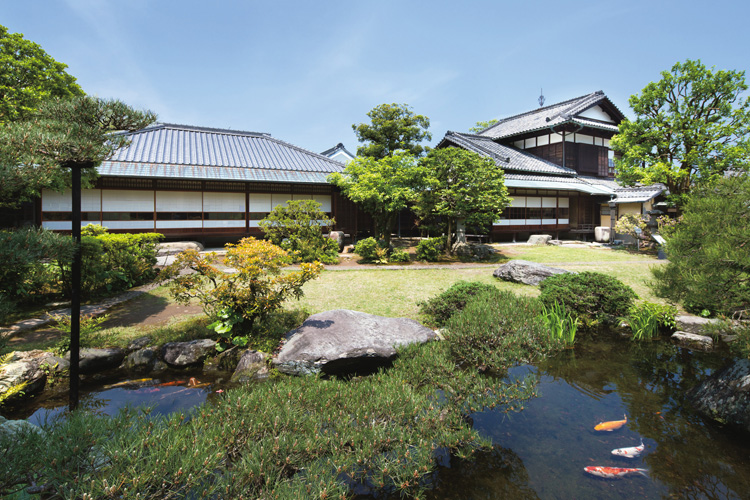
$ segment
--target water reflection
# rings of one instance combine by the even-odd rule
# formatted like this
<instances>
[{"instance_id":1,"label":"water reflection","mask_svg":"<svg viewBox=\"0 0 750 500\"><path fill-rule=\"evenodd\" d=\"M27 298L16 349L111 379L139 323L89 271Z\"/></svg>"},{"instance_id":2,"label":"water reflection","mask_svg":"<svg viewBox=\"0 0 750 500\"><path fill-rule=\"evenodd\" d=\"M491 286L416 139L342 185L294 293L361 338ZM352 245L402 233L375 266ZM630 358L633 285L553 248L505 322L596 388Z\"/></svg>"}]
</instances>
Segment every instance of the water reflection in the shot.
<instances>
[{"instance_id":1,"label":"water reflection","mask_svg":"<svg viewBox=\"0 0 750 500\"><path fill-rule=\"evenodd\" d=\"M141 379L116 383L104 384L100 382L84 387L79 403L79 408L94 414L113 416L126 407L147 407L150 415L168 415L178 411L187 413L208 399L219 386L215 380L202 376L199 380L188 375L174 374L157 379ZM22 418L40 426L65 416L67 412L67 392L63 390L57 392L49 391L16 407L3 408L4 417L16 419Z\"/></svg>"},{"instance_id":2,"label":"water reflection","mask_svg":"<svg viewBox=\"0 0 750 500\"><path fill-rule=\"evenodd\" d=\"M560 498L680 498L711 499L746 498L750 489L750 442L747 437L703 420L684 403L684 394L725 362L719 355L689 352L665 342L639 344L608 338L605 342L590 341L545 362L537 368L523 367L515 369L513 376L523 375L524 371L537 371L541 378L539 389L540 397L529 402L522 413L508 415L498 412L488 412L472 415L475 427L491 439L504 458L480 456L475 463L461 463L440 473L439 488L431 493L431 498ZM645 468L649 470L647 478L636 475L618 480L601 479L585 474L583 468L592 465ZM613 449L639 445L642 438L645 445L644 454L636 459L611 455ZM597 422L621 419L627 413L628 425L611 432L595 432Z\"/></svg>"}]
</instances>

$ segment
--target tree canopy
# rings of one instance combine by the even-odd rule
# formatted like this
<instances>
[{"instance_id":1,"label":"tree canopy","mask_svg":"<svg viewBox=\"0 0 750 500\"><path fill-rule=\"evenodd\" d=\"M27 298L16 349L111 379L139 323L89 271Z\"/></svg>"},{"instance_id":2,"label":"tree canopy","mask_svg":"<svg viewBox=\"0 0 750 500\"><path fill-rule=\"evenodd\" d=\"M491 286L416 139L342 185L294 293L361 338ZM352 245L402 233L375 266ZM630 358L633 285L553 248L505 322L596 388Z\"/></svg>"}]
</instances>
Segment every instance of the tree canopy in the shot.
<instances>
[{"instance_id":1,"label":"tree canopy","mask_svg":"<svg viewBox=\"0 0 750 500\"><path fill-rule=\"evenodd\" d=\"M340 188L343 194L356 203L366 212L372 215L375 225L376 236L390 242L390 236L394 229L398 213L409 206L410 202L414 201L417 192L422 185L422 170L416 159L410 153L398 152L392 155L380 159L359 156L350 162L344 170L343 174L337 173L329 175L329 181Z\"/></svg>"},{"instance_id":2,"label":"tree canopy","mask_svg":"<svg viewBox=\"0 0 750 500\"><path fill-rule=\"evenodd\" d=\"M719 179L711 186L706 185L700 186L688 196L681 221L666 233L666 252L670 262L665 266L657 266L652 269L655 279L651 284L657 295L680 303L690 312L700 313L704 310L714 313L729 315L737 311L750 308L750 252L747 245L750 240L750 175L746 174Z\"/></svg>"},{"instance_id":3,"label":"tree canopy","mask_svg":"<svg viewBox=\"0 0 750 500\"><path fill-rule=\"evenodd\" d=\"M425 140L431 140L432 136L428 131L430 123L427 117L415 114L407 104L382 104L374 108L366 114L372 119L370 124L361 123L352 127L359 141L366 144L357 148L357 155L378 159L393 155L396 151L401 150L408 152L415 156L420 156L425 152L426 148L418 144Z\"/></svg>"},{"instance_id":4,"label":"tree canopy","mask_svg":"<svg viewBox=\"0 0 750 500\"><path fill-rule=\"evenodd\" d=\"M25 119L9 123L0 129L0 204L11 206L39 195L43 188L61 190L70 185L70 167L85 167L84 178L91 182L96 175L94 168L120 148L128 144L127 136L118 132L138 130L152 123L156 118L153 113L137 111L118 100L105 100L88 96L69 99L54 98L43 102L38 109L31 112Z\"/></svg>"},{"instance_id":5,"label":"tree canopy","mask_svg":"<svg viewBox=\"0 0 750 500\"><path fill-rule=\"evenodd\" d=\"M36 43L25 39L22 34L9 32L7 28L0 25L0 124L23 119L37 108L43 100L52 97L63 98L81 96L85 93L76 82L75 78L66 72L67 65L56 61Z\"/></svg>"},{"instance_id":6,"label":"tree canopy","mask_svg":"<svg viewBox=\"0 0 750 500\"><path fill-rule=\"evenodd\" d=\"M491 159L460 148L442 148L431 150L420 162L424 169L424 181L425 189L421 190L416 200L415 208L422 217L433 215L446 219L448 223L446 247L450 252L451 246L451 233L464 224L477 225L488 225L497 220L510 201L504 182L504 171Z\"/></svg>"},{"instance_id":7,"label":"tree canopy","mask_svg":"<svg viewBox=\"0 0 750 500\"><path fill-rule=\"evenodd\" d=\"M499 122L499 119L491 119L487 121L477 121L475 125L469 129L470 132L475 133L479 133L484 130Z\"/></svg>"},{"instance_id":8,"label":"tree canopy","mask_svg":"<svg viewBox=\"0 0 750 500\"><path fill-rule=\"evenodd\" d=\"M747 89L743 72L709 69L699 61L687 60L672 67L671 72L663 71L661 80L649 83L640 94L632 95L629 102L637 117L634 121L624 120L619 127L619 132L612 140L612 148L623 156L615 160L618 180L626 184L642 183L646 184L663 183L669 188L673 201L681 206L683 197L697 184L714 182L729 170L747 169L750 152L750 98L742 98L741 94Z\"/></svg>"}]
</instances>

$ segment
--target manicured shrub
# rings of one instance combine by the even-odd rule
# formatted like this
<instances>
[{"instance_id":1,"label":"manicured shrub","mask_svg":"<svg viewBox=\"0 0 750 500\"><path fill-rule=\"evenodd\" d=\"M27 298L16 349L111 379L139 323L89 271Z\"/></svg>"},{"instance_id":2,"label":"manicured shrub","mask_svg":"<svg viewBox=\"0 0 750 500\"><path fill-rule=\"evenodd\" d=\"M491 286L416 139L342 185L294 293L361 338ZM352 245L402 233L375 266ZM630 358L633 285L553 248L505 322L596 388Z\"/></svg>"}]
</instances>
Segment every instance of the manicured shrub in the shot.
<instances>
[{"instance_id":1,"label":"manicured shrub","mask_svg":"<svg viewBox=\"0 0 750 500\"><path fill-rule=\"evenodd\" d=\"M435 237L421 240L418 244L416 250L416 256L417 260L431 262L436 262L444 252L445 248L445 237Z\"/></svg>"},{"instance_id":2,"label":"manicured shrub","mask_svg":"<svg viewBox=\"0 0 750 500\"><path fill-rule=\"evenodd\" d=\"M360 256L364 262L372 262L376 260L378 256L377 250L381 247L376 239L372 237L368 237L357 242L354 252Z\"/></svg>"},{"instance_id":3,"label":"manicured shrub","mask_svg":"<svg viewBox=\"0 0 750 500\"><path fill-rule=\"evenodd\" d=\"M495 290L482 292L470 299L463 310L450 317L446 324L446 337L450 352L455 361L463 366L476 367L483 371L503 372L514 365L530 363L539 359L552 350L564 347L564 341L551 335L546 322L542 315L543 304L537 298L514 295L512 292Z\"/></svg>"},{"instance_id":4,"label":"manicured shrub","mask_svg":"<svg viewBox=\"0 0 750 500\"><path fill-rule=\"evenodd\" d=\"M626 315L637 296L632 289L615 278L601 273L591 272L582 272L577 274L567 273L551 276L540 283L540 298L547 307L551 307L556 303L563 305L571 312L578 316L584 327L591 327L600 322L608 323Z\"/></svg>"},{"instance_id":5,"label":"manicured shrub","mask_svg":"<svg viewBox=\"0 0 750 500\"><path fill-rule=\"evenodd\" d=\"M39 228L26 228L0 232L0 296L3 296L6 304L33 302L37 299L45 300L46 294L57 292L59 275L57 268L49 262L59 260L69 260L73 252L72 238Z\"/></svg>"},{"instance_id":6,"label":"manicured shrub","mask_svg":"<svg viewBox=\"0 0 750 500\"><path fill-rule=\"evenodd\" d=\"M155 278L158 273L155 267L157 260L156 244L164 236L158 233L110 234L102 226L88 225L82 229L81 246L82 272L81 285L81 296L87 298L114 293L149 282ZM56 262L60 269L63 291L69 295L71 287L71 260L68 257L64 260L60 259Z\"/></svg>"},{"instance_id":7,"label":"manicured shrub","mask_svg":"<svg viewBox=\"0 0 750 500\"><path fill-rule=\"evenodd\" d=\"M405 263L410 261L409 254L406 250L400 249L394 249L392 253L390 254L389 259L392 262L401 263Z\"/></svg>"},{"instance_id":8,"label":"manicured shrub","mask_svg":"<svg viewBox=\"0 0 750 500\"><path fill-rule=\"evenodd\" d=\"M220 258L215 254L202 255L193 249L180 253L173 264L164 270L164 278L174 278L170 286L172 296L181 304L197 298L208 316L214 321L209 327L219 335L224 346L231 344L246 346L251 341L251 337L259 334L258 328L263 328L262 322L273 312L279 310L287 298L299 298L303 295L302 286L308 281L317 277L323 268L321 262L301 263L299 271L282 272L282 268L290 263L291 259L287 252L268 241L244 237L237 245L227 244L227 252L223 263L238 271L234 273L225 273L215 266ZM190 274L179 274L183 269L192 269L197 272Z\"/></svg>"},{"instance_id":9,"label":"manicured shrub","mask_svg":"<svg viewBox=\"0 0 750 500\"><path fill-rule=\"evenodd\" d=\"M287 251L294 262L307 262L320 261L326 264L334 264L338 262L338 246L336 242L324 236L324 232L329 232L335 221L322 211L320 202L312 200L290 200L284 204L278 205L263 219L258 224L271 242Z\"/></svg>"},{"instance_id":10,"label":"manicured shrub","mask_svg":"<svg viewBox=\"0 0 750 500\"><path fill-rule=\"evenodd\" d=\"M420 312L424 319L425 324L432 327L443 327L450 317L463 309L471 298L483 292L499 294L499 290L492 285L478 282L459 281L440 294L424 302L419 302Z\"/></svg>"}]
</instances>

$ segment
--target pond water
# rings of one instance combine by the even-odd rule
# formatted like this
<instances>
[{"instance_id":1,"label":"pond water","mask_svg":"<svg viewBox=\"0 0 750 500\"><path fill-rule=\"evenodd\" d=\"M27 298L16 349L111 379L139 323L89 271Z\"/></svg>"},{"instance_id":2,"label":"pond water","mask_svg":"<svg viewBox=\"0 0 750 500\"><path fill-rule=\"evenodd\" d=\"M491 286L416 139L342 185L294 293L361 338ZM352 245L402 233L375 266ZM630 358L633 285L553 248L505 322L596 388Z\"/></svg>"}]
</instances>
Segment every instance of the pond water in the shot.
<instances>
[{"instance_id":1,"label":"pond water","mask_svg":"<svg viewBox=\"0 0 750 500\"><path fill-rule=\"evenodd\" d=\"M473 415L474 427L492 440L494 449L470 462L455 461L437 473L438 487L428 495L434 499L622 499L629 498L750 499L750 438L703 420L684 401L684 393L726 362L719 356L692 352L664 342L638 343L610 341L582 343L535 368L521 366L511 374L518 376L532 370L540 374L539 397L528 402L522 412L509 415L496 411ZM603 479L583 472L586 466L604 466L647 469L646 476L634 474L617 479ZM613 457L611 450L640 445L642 439L646 447L638 458ZM623 419L627 415L627 424L611 432L594 431L596 423Z\"/></svg>"},{"instance_id":2,"label":"pond water","mask_svg":"<svg viewBox=\"0 0 750 500\"><path fill-rule=\"evenodd\" d=\"M522 412L507 414L496 410L472 415L475 428L493 441L494 449L468 462L449 458L434 477L435 488L427 494L432 499L604 499L646 498L733 499L750 498L750 438L697 416L684 401L684 393L726 362L720 355L690 352L663 341L640 344L614 338L601 342L582 342L536 367L514 368L512 376L522 376L531 370L540 376L539 397L529 401ZM81 405L102 414L113 414L125 406L151 405L153 415L189 410L214 397L223 389L219 382L196 374L198 387L191 387L189 374L169 378L142 380L114 387L103 382L83 387ZM8 418L27 418L38 425L64 412L67 402L64 392L58 396L43 396L32 406L5 413ZM647 469L646 476L635 474L616 480L598 478L583 472L586 466L609 466ZM613 449L640 445L641 439L646 448L640 457L630 459L611 455ZM611 432L594 431L596 423L623 419L627 414L627 424Z\"/></svg>"},{"instance_id":3,"label":"pond water","mask_svg":"<svg viewBox=\"0 0 750 500\"><path fill-rule=\"evenodd\" d=\"M101 415L114 415L126 407L148 406L150 416L165 415L180 411L188 413L195 407L215 396L217 391L223 391L223 387L216 379L200 374L177 374L172 373L156 378L130 379L124 381L120 378L107 381L99 380L82 384L79 407ZM3 415L10 419L26 419L35 424L40 426L66 413L68 406L68 394L65 387L58 387L58 391L47 392L28 401L23 406L3 408Z\"/></svg>"}]
</instances>

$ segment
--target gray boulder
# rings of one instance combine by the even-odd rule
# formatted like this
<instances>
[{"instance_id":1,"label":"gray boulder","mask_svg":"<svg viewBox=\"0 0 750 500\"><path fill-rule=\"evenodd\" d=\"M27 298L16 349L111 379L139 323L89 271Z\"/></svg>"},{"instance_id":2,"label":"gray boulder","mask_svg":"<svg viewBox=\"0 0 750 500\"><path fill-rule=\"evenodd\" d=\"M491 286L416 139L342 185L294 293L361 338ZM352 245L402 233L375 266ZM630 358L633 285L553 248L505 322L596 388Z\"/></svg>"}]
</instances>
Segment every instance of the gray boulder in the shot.
<instances>
[{"instance_id":1,"label":"gray boulder","mask_svg":"<svg viewBox=\"0 0 750 500\"><path fill-rule=\"evenodd\" d=\"M241 358L245 351L236 345L217 354L210 356L204 361L203 372L212 372L216 373L223 372L234 372Z\"/></svg>"},{"instance_id":2,"label":"gray boulder","mask_svg":"<svg viewBox=\"0 0 750 500\"><path fill-rule=\"evenodd\" d=\"M215 341L208 339L200 339L187 342L172 342L163 345L161 350L162 358L168 365L179 367L184 367L197 364L201 362L207 357L215 352Z\"/></svg>"},{"instance_id":3,"label":"gray boulder","mask_svg":"<svg viewBox=\"0 0 750 500\"><path fill-rule=\"evenodd\" d=\"M0 436L10 435L11 436L16 436L34 433L41 436L44 435L44 431L39 427L26 420L10 420L0 416Z\"/></svg>"},{"instance_id":4,"label":"gray boulder","mask_svg":"<svg viewBox=\"0 0 750 500\"><path fill-rule=\"evenodd\" d=\"M710 351L714 349L714 343L712 337L703 335L700 335L688 332L681 331L677 331L671 335L672 341L683 347L695 350Z\"/></svg>"},{"instance_id":5,"label":"gray boulder","mask_svg":"<svg viewBox=\"0 0 750 500\"><path fill-rule=\"evenodd\" d=\"M402 318L387 318L350 310L333 310L310 316L301 326L287 334L287 342L273 361L276 368L284 373L297 375L369 370L378 365L387 364L396 354L396 346L426 342L436 338L435 332L413 320Z\"/></svg>"},{"instance_id":6,"label":"gray boulder","mask_svg":"<svg viewBox=\"0 0 750 500\"><path fill-rule=\"evenodd\" d=\"M688 400L699 412L708 417L744 430L750 433L750 359L741 359L713 374L701 384L687 394Z\"/></svg>"},{"instance_id":7,"label":"gray boulder","mask_svg":"<svg viewBox=\"0 0 750 500\"><path fill-rule=\"evenodd\" d=\"M471 244L463 242L456 242L452 248L453 253L462 259L469 260L467 259L476 260L485 260L491 257L496 251L491 246L483 244Z\"/></svg>"},{"instance_id":8,"label":"gray boulder","mask_svg":"<svg viewBox=\"0 0 750 500\"><path fill-rule=\"evenodd\" d=\"M12 387L19 385L23 383L27 383L23 390L25 394L32 394L44 388L46 381L47 370L58 370L61 362L65 366L65 361L55 357L51 353L39 350L33 350L22 352L13 352L11 359L0 367L0 393L4 393Z\"/></svg>"},{"instance_id":9,"label":"gray boulder","mask_svg":"<svg viewBox=\"0 0 750 500\"><path fill-rule=\"evenodd\" d=\"M167 369L166 364L158 358L159 349L156 347L146 347L130 353L123 362L122 368L130 372L141 373L150 373L163 371Z\"/></svg>"},{"instance_id":10,"label":"gray boulder","mask_svg":"<svg viewBox=\"0 0 750 500\"><path fill-rule=\"evenodd\" d=\"M522 260L512 260L498 267L493 273L493 276L502 280L531 285L537 285L545 279L553 275L571 272L566 270L547 266L538 263Z\"/></svg>"},{"instance_id":11,"label":"gray boulder","mask_svg":"<svg viewBox=\"0 0 750 500\"><path fill-rule=\"evenodd\" d=\"M345 233L342 231L332 231L328 234L328 238L332 239L337 242L339 252L343 251L345 239Z\"/></svg>"},{"instance_id":12,"label":"gray boulder","mask_svg":"<svg viewBox=\"0 0 750 500\"><path fill-rule=\"evenodd\" d=\"M92 373L116 368L120 366L127 353L126 349L116 348L83 348L79 350L79 369L81 374ZM70 361L70 351L65 356L66 361Z\"/></svg>"},{"instance_id":13,"label":"gray boulder","mask_svg":"<svg viewBox=\"0 0 750 500\"><path fill-rule=\"evenodd\" d=\"M248 350L243 353L231 378L231 381L237 383L243 383L255 380L260 380L268 378L269 372L267 361L267 354L253 350Z\"/></svg>"},{"instance_id":14,"label":"gray boulder","mask_svg":"<svg viewBox=\"0 0 750 500\"><path fill-rule=\"evenodd\" d=\"M693 315L679 315L675 317L676 328L677 330L694 334L701 335L705 334L706 326L712 324L719 323L719 319L713 319L705 318Z\"/></svg>"},{"instance_id":15,"label":"gray boulder","mask_svg":"<svg viewBox=\"0 0 750 500\"><path fill-rule=\"evenodd\" d=\"M535 245L545 245L552 239L552 235L546 235L542 234L540 235L531 235L528 240L526 244Z\"/></svg>"}]
</instances>

